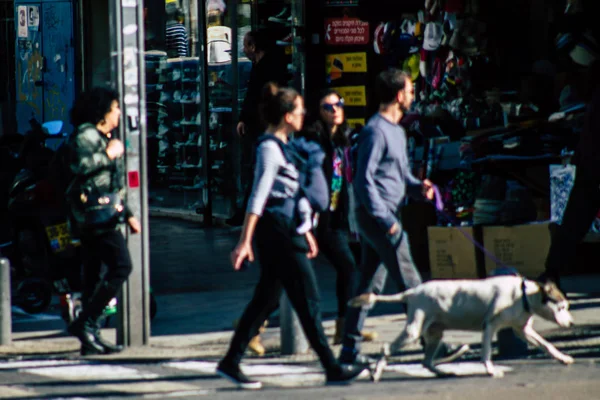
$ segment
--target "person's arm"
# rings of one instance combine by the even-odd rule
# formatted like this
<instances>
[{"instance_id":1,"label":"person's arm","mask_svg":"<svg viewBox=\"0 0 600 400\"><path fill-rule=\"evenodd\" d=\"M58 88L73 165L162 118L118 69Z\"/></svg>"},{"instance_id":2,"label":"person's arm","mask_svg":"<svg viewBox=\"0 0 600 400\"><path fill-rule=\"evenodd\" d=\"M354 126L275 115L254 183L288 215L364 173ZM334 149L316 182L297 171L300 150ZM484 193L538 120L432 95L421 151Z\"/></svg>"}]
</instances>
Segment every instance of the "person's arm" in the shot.
<instances>
[{"instance_id":1,"label":"person's arm","mask_svg":"<svg viewBox=\"0 0 600 400\"><path fill-rule=\"evenodd\" d=\"M356 174L354 182L355 194L370 215L376 219L380 226L388 232L397 221L395 216L386 206L379 193L377 178L377 171L383 157L386 145L385 138L382 133L375 130L368 130L362 132L359 139L358 150L358 156Z\"/></svg>"},{"instance_id":2,"label":"person's arm","mask_svg":"<svg viewBox=\"0 0 600 400\"><path fill-rule=\"evenodd\" d=\"M257 150L254 180L251 195L248 202L247 213L253 214L261 216L273 186L276 177L280 168L284 165L285 161L284 157L277 143L271 140L264 142L258 146Z\"/></svg>"},{"instance_id":3,"label":"person's arm","mask_svg":"<svg viewBox=\"0 0 600 400\"><path fill-rule=\"evenodd\" d=\"M102 148L102 139L95 128L90 127L81 132L77 132L71 147L71 161L70 166L71 170L75 175L80 176L90 175L112 166L113 162L106 150L97 151Z\"/></svg>"},{"instance_id":4,"label":"person's arm","mask_svg":"<svg viewBox=\"0 0 600 400\"><path fill-rule=\"evenodd\" d=\"M249 201L241 236L238 244L231 254L231 260L234 270L239 270L243 262L247 257L250 262L255 261L252 247L252 241L256 225L263 212L274 182L280 167L284 161L281 151L276 143L270 141L262 143L257 149L255 174L252 192Z\"/></svg>"}]
</instances>

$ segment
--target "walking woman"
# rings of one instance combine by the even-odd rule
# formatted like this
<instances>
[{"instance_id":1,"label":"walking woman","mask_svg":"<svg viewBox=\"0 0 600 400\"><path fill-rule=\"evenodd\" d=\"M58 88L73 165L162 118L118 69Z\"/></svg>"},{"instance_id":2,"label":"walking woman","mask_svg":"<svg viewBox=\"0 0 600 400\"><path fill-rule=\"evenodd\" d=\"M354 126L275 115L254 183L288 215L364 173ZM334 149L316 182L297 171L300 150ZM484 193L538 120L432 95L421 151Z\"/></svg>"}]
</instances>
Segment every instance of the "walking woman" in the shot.
<instances>
[{"instance_id":1,"label":"walking woman","mask_svg":"<svg viewBox=\"0 0 600 400\"><path fill-rule=\"evenodd\" d=\"M254 239L261 267L261 274L252 299L246 308L238 324L227 353L217 366L217 373L235 383L242 389L258 389L262 386L261 382L249 378L241 371L239 364L249 342L258 332L260 326L277 307L282 289L286 291L292 305L297 313L308 341L319 357L329 383L340 383L352 381L361 372L361 368L353 366L345 368L339 364L328 345L322 326L317 284L310 260L318 251L315 239L310 232L302 235L297 233L295 219L297 195L299 189L298 172L294 165L287 161L281 146L285 146L291 133L298 131L302 128L305 111L302 97L293 89L282 88L273 93L266 89L263 112L268 126L263 139L258 142L254 181L240 240L231 255L231 261L235 270L239 270L245 260L254 261L252 245Z\"/></svg>"},{"instance_id":2,"label":"walking woman","mask_svg":"<svg viewBox=\"0 0 600 400\"><path fill-rule=\"evenodd\" d=\"M336 289L338 308L338 315L333 343L340 344L342 339L348 300L354 295L353 291L355 286L357 274L357 267L355 258L349 244L350 220L353 216L351 184L352 176L350 161L350 130L346 124L343 99L339 93L332 89L326 89L320 94L316 121L299 134L305 138L318 143L326 154L323 168L331 193L330 204L328 210L320 214L316 234L318 247L335 269L337 274ZM376 332L362 331L363 341L373 341L377 336Z\"/></svg>"},{"instance_id":3,"label":"walking woman","mask_svg":"<svg viewBox=\"0 0 600 400\"><path fill-rule=\"evenodd\" d=\"M116 346L107 342L100 336L99 323L103 311L112 298L116 296L131 272L132 268L129 251L121 228L125 222L133 234L141 231L140 223L122 203L124 199L124 174L122 164L124 147L121 141L112 137L112 131L118 127L121 112L119 106L117 93L107 88L94 88L78 97L71 112L71 120L76 129L68 141L68 162L73 176L66 193L70 217L70 227L74 236L81 239L83 258L83 309L75 321L69 326L68 331L81 341L81 355L114 353L122 350L122 346ZM109 220L100 225L87 207L95 198L100 205L109 201L116 201L115 210L122 210L121 215L117 214ZM101 277L102 262L107 267L106 273Z\"/></svg>"}]
</instances>

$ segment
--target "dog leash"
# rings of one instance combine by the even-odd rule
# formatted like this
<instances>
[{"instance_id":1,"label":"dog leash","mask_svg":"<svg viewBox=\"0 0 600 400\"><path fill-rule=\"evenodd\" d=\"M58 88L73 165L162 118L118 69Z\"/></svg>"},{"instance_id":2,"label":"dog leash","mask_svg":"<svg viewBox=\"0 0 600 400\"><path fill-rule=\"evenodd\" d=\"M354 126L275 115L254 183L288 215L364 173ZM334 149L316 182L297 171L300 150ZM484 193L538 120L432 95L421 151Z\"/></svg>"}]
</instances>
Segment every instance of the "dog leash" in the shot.
<instances>
[{"instance_id":1,"label":"dog leash","mask_svg":"<svg viewBox=\"0 0 600 400\"><path fill-rule=\"evenodd\" d=\"M479 249L498 266L504 268L510 269L512 268L500 260L492 253L488 250L480 243L468 233L459 225L453 226L453 227L458 229L464 237L471 242ZM454 218L444 211L444 205L439 188L435 185L431 185L434 191L434 200L436 209L439 214L447 220L452 223Z\"/></svg>"},{"instance_id":2,"label":"dog leash","mask_svg":"<svg viewBox=\"0 0 600 400\"><path fill-rule=\"evenodd\" d=\"M471 242L488 257L495 262L497 266L510 270L514 270L514 268L509 266L497 258L494 254L489 251L480 243L468 233L459 225L455 226L464 237ZM435 206L438 213L450 222L453 222L453 217L444 211L444 206L440 191L436 185L432 185L434 192ZM531 310L530 304L527 297L526 290L525 277L522 276L515 271L516 275L521 277L522 280L521 284L522 298L524 310L529 313Z\"/></svg>"},{"instance_id":3,"label":"dog leash","mask_svg":"<svg viewBox=\"0 0 600 400\"><path fill-rule=\"evenodd\" d=\"M455 227L471 242L478 248L498 266L510 270L515 268L509 266L500 260L467 232L459 225L453 227ZM439 214L450 222L453 222L453 218L449 214L444 211L444 206L440 191L436 185L432 185L433 190L434 190L435 206ZM522 281L521 284L522 298L524 310L529 313L532 311L527 296L525 278L515 271L516 275L521 277Z\"/></svg>"}]
</instances>

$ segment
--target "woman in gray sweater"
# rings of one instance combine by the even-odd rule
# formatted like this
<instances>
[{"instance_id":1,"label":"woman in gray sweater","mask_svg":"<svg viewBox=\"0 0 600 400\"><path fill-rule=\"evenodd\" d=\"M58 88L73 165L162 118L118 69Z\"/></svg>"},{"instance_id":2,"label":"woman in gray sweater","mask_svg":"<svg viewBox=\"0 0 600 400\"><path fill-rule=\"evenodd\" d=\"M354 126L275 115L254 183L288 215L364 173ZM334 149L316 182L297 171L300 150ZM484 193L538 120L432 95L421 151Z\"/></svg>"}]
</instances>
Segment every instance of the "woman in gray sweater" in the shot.
<instances>
[{"instance_id":1,"label":"woman in gray sweater","mask_svg":"<svg viewBox=\"0 0 600 400\"><path fill-rule=\"evenodd\" d=\"M235 383L242 389L258 389L262 386L261 382L250 379L240 370L239 364L250 339L254 337L265 320L277 307L281 293L284 289L297 313L307 338L318 356L325 371L328 383L348 382L357 377L363 369L352 366L345 369L340 365L329 347L322 326L317 283L310 259L316 256L318 251L316 241L311 232L301 234L297 232L297 222L294 207L288 207L290 201L295 201L299 190L298 171L293 163L288 162L282 150L288 141L288 136L302 128L305 113L303 99L294 89L284 88L274 91L265 91L264 108L264 117L268 125L265 135L272 135L266 140L260 140L257 151L254 182L239 243L230 255L235 270L239 270L245 261L254 261L252 243L254 239L261 267L261 274L252 299L246 308L238 324L227 353L217 366L217 373Z\"/></svg>"}]
</instances>

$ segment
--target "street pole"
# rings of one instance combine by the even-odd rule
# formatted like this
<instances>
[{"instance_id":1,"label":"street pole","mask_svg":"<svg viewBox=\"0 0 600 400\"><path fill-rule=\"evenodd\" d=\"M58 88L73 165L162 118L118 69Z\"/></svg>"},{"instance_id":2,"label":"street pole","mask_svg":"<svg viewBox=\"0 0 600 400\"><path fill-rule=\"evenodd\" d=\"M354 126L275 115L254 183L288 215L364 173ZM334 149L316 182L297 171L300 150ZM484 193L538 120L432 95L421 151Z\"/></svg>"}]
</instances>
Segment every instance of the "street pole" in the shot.
<instances>
[{"instance_id":1,"label":"street pole","mask_svg":"<svg viewBox=\"0 0 600 400\"><path fill-rule=\"evenodd\" d=\"M117 341L126 346L140 346L149 344L150 329L149 306L149 252L146 147L145 69L144 44L143 2L139 0L111 0L109 4L110 20L111 55L112 64L111 75L113 84L119 93L122 113L119 131L121 139L125 146L125 156L127 191L127 205L134 215L139 219L142 226L142 233L135 235L127 234L127 242L133 266L132 272L124 287L118 302Z\"/></svg>"},{"instance_id":2,"label":"street pole","mask_svg":"<svg viewBox=\"0 0 600 400\"><path fill-rule=\"evenodd\" d=\"M296 313L293 309L289 300L285 292L283 292L280 299L281 350L281 354L285 355L300 354L304 354L309 350L308 342L303 331L298 317Z\"/></svg>"},{"instance_id":3,"label":"street pole","mask_svg":"<svg viewBox=\"0 0 600 400\"><path fill-rule=\"evenodd\" d=\"M280 338L281 353L286 355L297 354L302 354L308 351L308 343L303 331L298 317L291 304L287 295L283 292L280 299L280 316L281 334ZM296 32L296 27L303 18L302 10L303 2L297 2L296 7L292 8L292 16L294 37L294 41ZM294 84L299 92L304 96L303 63L300 63L302 66L300 70L295 70L294 75ZM301 56L296 47L297 43L295 41L292 45L293 47L292 62L295 67L302 60L297 58Z\"/></svg>"},{"instance_id":4,"label":"street pole","mask_svg":"<svg viewBox=\"0 0 600 400\"><path fill-rule=\"evenodd\" d=\"M0 258L0 334L0 345L10 345L12 341L12 330L11 301L10 263L8 259L4 258Z\"/></svg>"}]
</instances>

